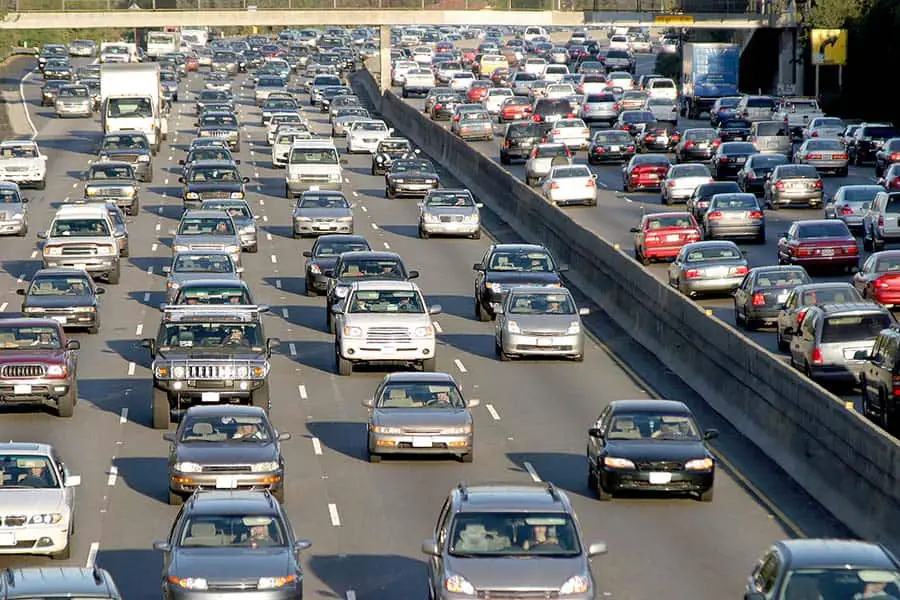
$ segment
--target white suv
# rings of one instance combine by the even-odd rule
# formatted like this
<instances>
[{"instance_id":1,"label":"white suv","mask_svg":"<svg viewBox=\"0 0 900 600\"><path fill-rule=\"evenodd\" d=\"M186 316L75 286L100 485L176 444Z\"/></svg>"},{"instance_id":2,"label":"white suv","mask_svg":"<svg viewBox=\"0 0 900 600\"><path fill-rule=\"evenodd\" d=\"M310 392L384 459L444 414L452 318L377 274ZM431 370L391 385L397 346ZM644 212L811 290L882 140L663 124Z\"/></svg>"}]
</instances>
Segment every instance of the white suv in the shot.
<instances>
[{"instance_id":1,"label":"white suv","mask_svg":"<svg viewBox=\"0 0 900 600\"><path fill-rule=\"evenodd\" d=\"M367 280L354 283L343 302L335 306L335 359L337 372L343 376L352 374L355 363L393 363L420 364L423 371L434 372L436 367L435 355L436 345L435 332L431 317L442 312L439 305L428 306L418 286L410 281Z\"/></svg>"},{"instance_id":2,"label":"white suv","mask_svg":"<svg viewBox=\"0 0 900 600\"><path fill-rule=\"evenodd\" d=\"M33 186L41 190L45 189L46 185L47 168L46 164L48 157L42 154L36 142L29 140L12 140L0 142L0 180L17 183L20 187Z\"/></svg>"}]
</instances>

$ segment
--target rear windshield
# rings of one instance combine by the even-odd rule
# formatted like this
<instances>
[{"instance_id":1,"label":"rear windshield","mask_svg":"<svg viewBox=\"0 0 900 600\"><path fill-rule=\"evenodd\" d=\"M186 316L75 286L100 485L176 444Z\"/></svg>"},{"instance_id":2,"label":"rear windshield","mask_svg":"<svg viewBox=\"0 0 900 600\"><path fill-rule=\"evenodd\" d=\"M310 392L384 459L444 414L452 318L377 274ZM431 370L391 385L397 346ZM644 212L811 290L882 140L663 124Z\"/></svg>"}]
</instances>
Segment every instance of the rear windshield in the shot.
<instances>
[{"instance_id":1,"label":"rear windshield","mask_svg":"<svg viewBox=\"0 0 900 600\"><path fill-rule=\"evenodd\" d=\"M819 222L803 224L798 229L798 237L802 239L835 237L848 237L849 235L846 225L841 221L837 221L833 223L819 221Z\"/></svg>"},{"instance_id":2,"label":"rear windshield","mask_svg":"<svg viewBox=\"0 0 900 600\"><path fill-rule=\"evenodd\" d=\"M717 260L727 261L741 259L740 251L736 247L730 246L715 246L711 245L693 250L687 255L686 260L690 262Z\"/></svg>"},{"instance_id":3,"label":"rear windshield","mask_svg":"<svg viewBox=\"0 0 900 600\"><path fill-rule=\"evenodd\" d=\"M697 189L697 194L700 198L709 199L716 194L727 193L740 193L741 191L736 182L722 182L720 183L704 184Z\"/></svg>"},{"instance_id":4,"label":"rear windshield","mask_svg":"<svg viewBox=\"0 0 900 600\"><path fill-rule=\"evenodd\" d=\"M891 127L864 127L861 133L864 137L868 137L884 139L894 137L898 135L898 130Z\"/></svg>"},{"instance_id":5,"label":"rear windshield","mask_svg":"<svg viewBox=\"0 0 900 600\"><path fill-rule=\"evenodd\" d=\"M760 137L773 137L777 136L784 137L788 136L787 128L782 122L764 122L756 124L756 135Z\"/></svg>"},{"instance_id":6,"label":"rear windshield","mask_svg":"<svg viewBox=\"0 0 900 600\"><path fill-rule=\"evenodd\" d=\"M860 186L858 187L848 187L843 190L843 198L844 202L854 203L855 202L871 202L879 192L884 191L880 186Z\"/></svg>"},{"instance_id":7,"label":"rear windshield","mask_svg":"<svg viewBox=\"0 0 900 600\"><path fill-rule=\"evenodd\" d=\"M748 108L772 108L776 105L774 99L770 98L749 98L746 104Z\"/></svg>"},{"instance_id":8,"label":"rear windshield","mask_svg":"<svg viewBox=\"0 0 900 600\"><path fill-rule=\"evenodd\" d=\"M886 204L885 211L887 213L895 214L900 213L900 195L891 195L888 199Z\"/></svg>"},{"instance_id":9,"label":"rear windshield","mask_svg":"<svg viewBox=\"0 0 900 600\"><path fill-rule=\"evenodd\" d=\"M759 208L755 197L743 195L724 195L712 198L712 203L716 209L739 210L755 210Z\"/></svg>"},{"instance_id":10,"label":"rear windshield","mask_svg":"<svg viewBox=\"0 0 900 600\"><path fill-rule=\"evenodd\" d=\"M589 94L586 98L586 103L615 102L615 97L611 94Z\"/></svg>"},{"instance_id":11,"label":"rear windshield","mask_svg":"<svg viewBox=\"0 0 900 600\"><path fill-rule=\"evenodd\" d=\"M659 81L654 81L650 83L650 88L653 89L670 88L674 88L675 86L673 82L669 80L657 80Z\"/></svg>"},{"instance_id":12,"label":"rear windshield","mask_svg":"<svg viewBox=\"0 0 900 600\"><path fill-rule=\"evenodd\" d=\"M532 123L524 124L522 126L510 127L507 132L507 137L510 138L537 137L541 137L543 130L539 125Z\"/></svg>"},{"instance_id":13,"label":"rear windshield","mask_svg":"<svg viewBox=\"0 0 900 600\"><path fill-rule=\"evenodd\" d=\"M818 172L815 167L808 165L784 165L778 171L778 176L782 178L808 178L815 179L819 177Z\"/></svg>"},{"instance_id":14,"label":"rear windshield","mask_svg":"<svg viewBox=\"0 0 900 600\"><path fill-rule=\"evenodd\" d=\"M825 319L821 336L821 342L826 343L862 341L876 338L879 332L890 327L892 323L890 315L882 313L847 316L833 316Z\"/></svg>"},{"instance_id":15,"label":"rear windshield","mask_svg":"<svg viewBox=\"0 0 900 600\"><path fill-rule=\"evenodd\" d=\"M756 284L758 288L779 288L794 287L802 284L809 283L809 277L804 271L796 270L779 270L777 271L769 271L758 274Z\"/></svg>"},{"instance_id":16,"label":"rear windshield","mask_svg":"<svg viewBox=\"0 0 900 600\"><path fill-rule=\"evenodd\" d=\"M555 114L569 114L574 112L571 104L568 100L556 99L541 99L537 104L534 110L534 114L542 115Z\"/></svg>"},{"instance_id":17,"label":"rear windshield","mask_svg":"<svg viewBox=\"0 0 900 600\"><path fill-rule=\"evenodd\" d=\"M842 304L860 299L858 293L850 285L845 286L815 289L804 292L801 299L800 304L804 306L809 306L817 304L824 304L829 303Z\"/></svg>"}]
</instances>

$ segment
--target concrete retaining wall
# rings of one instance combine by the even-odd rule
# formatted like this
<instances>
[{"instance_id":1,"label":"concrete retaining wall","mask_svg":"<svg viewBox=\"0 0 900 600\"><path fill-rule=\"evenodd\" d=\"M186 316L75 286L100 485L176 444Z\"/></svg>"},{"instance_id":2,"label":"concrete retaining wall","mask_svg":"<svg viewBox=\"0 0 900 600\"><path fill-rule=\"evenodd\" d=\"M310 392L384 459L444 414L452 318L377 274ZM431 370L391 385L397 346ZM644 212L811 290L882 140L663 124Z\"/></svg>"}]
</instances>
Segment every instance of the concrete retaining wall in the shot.
<instances>
[{"instance_id":1,"label":"concrete retaining wall","mask_svg":"<svg viewBox=\"0 0 900 600\"><path fill-rule=\"evenodd\" d=\"M842 401L788 367L763 348L715 318L708 317L699 306L655 278L630 256L580 226L490 159L422 115L388 91L379 100L382 115L470 189L479 198L528 241L546 244L560 261L572 267L568 277L626 331L672 370L857 535L900 549L898 461L900 457L900 444L854 411L846 409ZM381 95L370 73L363 71L353 77L353 84L365 95L376 99Z\"/></svg>"}]
</instances>

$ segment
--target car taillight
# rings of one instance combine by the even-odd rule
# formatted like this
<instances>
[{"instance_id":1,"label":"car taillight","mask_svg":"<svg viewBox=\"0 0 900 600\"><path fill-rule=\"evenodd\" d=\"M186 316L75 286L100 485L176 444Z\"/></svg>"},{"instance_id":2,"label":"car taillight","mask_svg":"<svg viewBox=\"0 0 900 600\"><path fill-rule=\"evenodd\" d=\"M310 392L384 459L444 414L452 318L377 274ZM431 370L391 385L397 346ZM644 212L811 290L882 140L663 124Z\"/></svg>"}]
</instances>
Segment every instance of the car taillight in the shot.
<instances>
[{"instance_id":1,"label":"car taillight","mask_svg":"<svg viewBox=\"0 0 900 600\"><path fill-rule=\"evenodd\" d=\"M626 147L626 151L630 152L634 152L635 150L635 146L631 145L630 145Z\"/></svg>"},{"instance_id":2,"label":"car taillight","mask_svg":"<svg viewBox=\"0 0 900 600\"><path fill-rule=\"evenodd\" d=\"M617 111L619 110L619 105L616 103L615 102L612 106L612 110Z\"/></svg>"},{"instance_id":3,"label":"car taillight","mask_svg":"<svg viewBox=\"0 0 900 600\"><path fill-rule=\"evenodd\" d=\"M443 105L439 103L437 103L433 105L433 110L438 110L442 109Z\"/></svg>"},{"instance_id":4,"label":"car taillight","mask_svg":"<svg viewBox=\"0 0 900 600\"><path fill-rule=\"evenodd\" d=\"M716 147L720 146L721 144L721 140L717 139L715 139L712 141L712 145Z\"/></svg>"},{"instance_id":5,"label":"car taillight","mask_svg":"<svg viewBox=\"0 0 900 600\"><path fill-rule=\"evenodd\" d=\"M586 182L585 187L595 187L595 182L593 178L589 178Z\"/></svg>"},{"instance_id":6,"label":"car taillight","mask_svg":"<svg viewBox=\"0 0 900 600\"><path fill-rule=\"evenodd\" d=\"M883 227L885 223L883 215L880 215L878 221L878 226Z\"/></svg>"},{"instance_id":7,"label":"car taillight","mask_svg":"<svg viewBox=\"0 0 900 600\"><path fill-rule=\"evenodd\" d=\"M896 177L892 179L890 183L890 187L900 187L900 177Z\"/></svg>"},{"instance_id":8,"label":"car taillight","mask_svg":"<svg viewBox=\"0 0 900 600\"><path fill-rule=\"evenodd\" d=\"M559 135L561 130L555 129L551 131L552 136L553 135Z\"/></svg>"},{"instance_id":9,"label":"car taillight","mask_svg":"<svg viewBox=\"0 0 900 600\"><path fill-rule=\"evenodd\" d=\"M606 149L600 146L596 146L591 150L596 154L600 154L605 153Z\"/></svg>"},{"instance_id":10,"label":"car taillight","mask_svg":"<svg viewBox=\"0 0 900 600\"><path fill-rule=\"evenodd\" d=\"M812 363L818 365L824 364L823 356L820 348L814 348L812 352Z\"/></svg>"},{"instance_id":11,"label":"car taillight","mask_svg":"<svg viewBox=\"0 0 900 600\"><path fill-rule=\"evenodd\" d=\"M882 289L890 288L890 286L885 276L879 276L874 282L875 287Z\"/></svg>"},{"instance_id":12,"label":"car taillight","mask_svg":"<svg viewBox=\"0 0 900 600\"><path fill-rule=\"evenodd\" d=\"M572 112L569 112L566 118L576 118L576 114Z\"/></svg>"},{"instance_id":13,"label":"car taillight","mask_svg":"<svg viewBox=\"0 0 900 600\"><path fill-rule=\"evenodd\" d=\"M508 139L504 141L504 147L509 148L511 145L511 140L508 140Z\"/></svg>"},{"instance_id":14,"label":"car taillight","mask_svg":"<svg viewBox=\"0 0 900 600\"><path fill-rule=\"evenodd\" d=\"M659 236L655 234L646 234L645 238L645 242L648 243L652 242L653 243L659 242L660 240Z\"/></svg>"},{"instance_id":15,"label":"car taillight","mask_svg":"<svg viewBox=\"0 0 900 600\"><path fill-rule=\"evenodd\" d=\"M895 152L890 155L890 160L895 162L900 161L900 152Z\"/></svg>"},{"instance_id":16,"label":"car taillight","mask_svg":"<svg viewBox=\"0 0 900 600\"><path fill-rule=\"evenodd\" d=\"M778 190L782 190L786 187L785 186L784 182L780 181L775 184L775 188Z\"/></svg>"},{"instance_id":17,"label":"car taillight","mask_svg":"<svg viewBox=\"0 0 900 600\"><path fill-rule=\"evenodd\" d=\"M817 180L814 185L815 189L817 189L819 190L823 188L823 181L821 180Z\"/></svg>"},{"instance_id":18,"label":"car taillight","mask_svg":"<svg viewBox=\"0 0 900 600\"><path fill-rule=\"evenodd\" d=\"M750 179L756 179L757 177L755 171L751 169L747 171L747 177Z\"/></svg>"},{"instance_id":19,"label":"car taillight","mask_svg":"<svg viewBox=\"0 0 900 600\"><path fill-rule=\"evenodd\" d=\"M853 209L847 206L842 206L840 212L840 214L845 216L848 215L852 215L854 211L853 210Z\"/></svg>"},{"instance_id":20,"label":"car taillight","mask_svg":"<svg viewBox=\"0 0 900 600\"><path fill-rule=\"evenodd\" d=\"M814 131L812 134L812 137L818 137L819 135L818 131Z\"/></svg>"},{"instance_id":21,"label":"car taillight","mask_svg":"<svg viewBox=\"0 0 900 600\"><path fill-rule=\"evenodd\" d=\"M892 380L893 396L900 396L900 376L892 376Z\"/></svg>"},{"instance_id":22,"label":"car taillight","mask_svg":"<svg viewBox=\"0 0 900 600\"><path fill-rule=\"evenodd\" d=\"M685 145L685 149L690 149L694 147L695 145L696 144L692 141L688 141Z\"/></svg>"},{"instance_id":23,"label":"car taillight","mask_svg":"<svg viewBox=\"0 0 900 600\"><path fill-rule=\"evenodd\" d=\"M800 311L799 311L796 316L796 325L800 326L800 324L803 320L808 309L804 309Z\"/></svg>"},{"instance_id":24,"label":"car taillight","mask_svg":"<svg viewBox=\"0 0 900 600\"><path fill-rule=\"evenodd\" d=\"M753 295L752 300L752 306L762 306L766 304L765 294L758 292Z\"/></svg>"},{"instance_id":25,"label":"car taillight","mask_svg":"<svg viewBox=\"0 0 900 600\"><path fill-rule=\"evenodd\" d=\"M671 180L667 182L667 187L674 188L676 184L677 183L673 180Z\"/></svg>"},{"instance_id":26,"label":"car taillight","mask_svg":"<svg viewBox=\"0 0 900 600\"><path fill-rule=\"evenodd\" d=\"M723 156L719 158L719 163L728 163L729 161L728 157Z\"/></svg>"},{"instance_id":27,"label":"car taillight","mask_svg":"<svg viewBox=\"0 0 900 600\"><path fill-rule=\"evenodd\" d=\"M746 266L741 266L733 268L733 273L736 275L745 275L749 272L749 268ZM697 235L699 238L699 232L695 232L694 235Z\"/></svg>"},{"instance_id":28,"label":"car taillight","mask_svg":"<svg viewBox=\"0 0 900 600\"><path fill-rule=\"evenodd\" d=\"M590 130L586 128L582 130L582 134L586 136L589 136L590 134Z\"/></svg>"},{"instance_id":29,"label":"car taillight","mask_svg":"<svg viewBox=\"0 0 900 600\"><path fill-rule=\"evenodd\" d=\"M749 215L751 219L759 219L763 218L763 213L760 211L751 211Z\"/></svg>"},{"instance_id":30,"label":"car taillight","mask_svg":"<svg viewBox=\"0 0 900 600\"><path fill-rule=\"evenodd\" d=\"M724 214L720 211L712 211L708 213L707 214L707 218L710 220L718 220L722 218Z\"/></svg>"},{"instance_id":31,"label":"car taillight","mask_svg":"<svg viewBox=\"0 0 900 600\"><path fill-rule=\"evenodd\" d=\"M537 114L534 114L533 117L534 122L542 122L543 119L541 115Z\"/></svg>"},{"instance_id":32,"label":"car taillight","mask_svg":"<svg viewBox=\"0 0 900 600\"><path fill-rule=\"evenodd\" d=\"M858 248L855 243L852 244L844 247L843 250L845 254L848 254L853 255L858 254Z\"/></svg>"},{"instance_id":33,"label":"car taillight","mask_svg":"<svg viewBox=\"0 0 900 600\"><path fill-rule=\"evenodd\" d=\"M559 184L556 182L551 182L550 189L559 189Z\"/></svg>"},{"instance_id":34,"label":"car taillight","mask_svg":"<svg viewBox=\"0 0 900 600\"><path fill-rule=\"evenodd\" d=\"M818 160L822 159L822 154L818 153L809 153L805 156L806 160Z\"/></svg>"},{"instance_id":35,"label":"car taillight","mask_svg":"<svg viewBox=\"0 0 900 600\"><path fill-rule=\"evenodd\" d=\"M701 273L699 270L695 269L691 269L687 271L686 270L685 277L689 279L696 278L697 278L701 277Z\"/></svg>"},{"instance_id":36,"label":"car taillight","mask_svg":"<svg viewBox=\"0 0 900 600\"><path fill-rule=\"evenodd\" d=\"M629 125L628 124L624 124L623 126L622 124L621 130L626 131L630 130L629 129Z\"/></svg>"},{"instance_id":37,"label":"car taillight","mask_svg":"<svg viewBox=\"0 0 900 600\"><path fill-rule=\"evenodd\" d=\"M460 120L460 116L458 115L457 115L453 117L453 121L459 122L458 121Z\"/></svg>"}]
</instances>

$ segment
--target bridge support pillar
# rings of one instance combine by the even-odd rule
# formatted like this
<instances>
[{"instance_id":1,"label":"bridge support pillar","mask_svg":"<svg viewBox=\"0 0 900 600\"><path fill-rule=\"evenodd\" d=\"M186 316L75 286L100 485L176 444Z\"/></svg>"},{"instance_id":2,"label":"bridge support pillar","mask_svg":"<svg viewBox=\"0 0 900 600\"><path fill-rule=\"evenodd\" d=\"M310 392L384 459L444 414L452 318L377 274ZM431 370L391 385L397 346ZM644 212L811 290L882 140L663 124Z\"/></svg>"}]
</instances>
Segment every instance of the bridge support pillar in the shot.
<instances>
[{"instance_id":1,"label":"bridge support pillar","mask_svg":"<svg viewBox=\"0 0 900 600\"><path fill-rule=\"evenodd\" d=\"M380 69L380 76L379 80L380 86L382 92L389 90L391 86L391 25L381 25L379 29L380 31L379 57Z\"/></svg>"},{"instance_id":2,"label":"bridge support pillar","mask_svg":"<svg viewBox=\"0 0 900 600\"><path fill-rule=\"evenodd\" d=\"M803 85L804 78L803 67L802 50L797 28L790 28L781 30L778 72L776 84L776 93L786 95L800 95L804 94Z\"/></svg>"}]
</instances>

